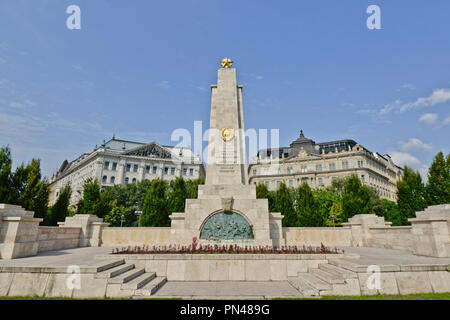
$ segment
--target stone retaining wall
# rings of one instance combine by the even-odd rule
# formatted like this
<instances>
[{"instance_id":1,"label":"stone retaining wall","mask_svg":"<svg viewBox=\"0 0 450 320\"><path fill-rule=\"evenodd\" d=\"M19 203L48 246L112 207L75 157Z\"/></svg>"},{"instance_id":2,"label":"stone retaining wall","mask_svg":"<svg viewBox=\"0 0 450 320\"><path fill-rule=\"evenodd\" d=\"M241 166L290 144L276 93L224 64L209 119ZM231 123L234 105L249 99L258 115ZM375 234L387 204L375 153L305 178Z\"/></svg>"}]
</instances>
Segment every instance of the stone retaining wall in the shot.
<instances>
[{"instance_id":1,"label":"stone retaining wall","mask_svg":"<svg viewBox=\"0 0 450 320\"><path fill-rule=\"evenodd\" d=\"M134 228L121 228L109 227L103 229L102 234L102 246L110 247L119 246L125 246L144 245L142 244L151 245L168 245L170 241L170 234L171 228L167 227L167 228L146 227Z\"/></svg>"},{"instance_id":2,"label":"stone retaining wall","mask_svg":"<svg viewBox=\"0 0 450 320\"><path fill-rule=\"evenodd\" d=\"M79 228L72 228L68 227L64 228L56 227L52 227L38 226L38 252L50 251L55 250L74 248L78 247L81 229Z\"/></svg>"},{"instance_id":3,"label":"stone retaining wall","mask_svg":"<svg viewBox=\"0 0 450 320\"><path fill-rule=\"evenodd\" d=\"M283 230L283 236L285 240L285 245L292 245L303 246L303 245L320 246L322 242L325 245L329 247L344 246L351 246L351 229L338 227L339 228L318 228L284 227Z\"/></svg>"},{"instance_id":4,"label":"stone retaining wall","mask_svg":"<svg viewBox=\"0 0 450 320\"><path fill-rule=\"evenodd\" d=\"M312 268L318 268L318 263L327 263L330 258L344 257L346 255L340 254L120 254L116 255L100 256L97 258L123 258L128 263L145 268L145 272L156 272L157 275L167 277L167 281L285 281L290 277L296 277L299 272L306 272Z\"/></svg>"}]
</instances>

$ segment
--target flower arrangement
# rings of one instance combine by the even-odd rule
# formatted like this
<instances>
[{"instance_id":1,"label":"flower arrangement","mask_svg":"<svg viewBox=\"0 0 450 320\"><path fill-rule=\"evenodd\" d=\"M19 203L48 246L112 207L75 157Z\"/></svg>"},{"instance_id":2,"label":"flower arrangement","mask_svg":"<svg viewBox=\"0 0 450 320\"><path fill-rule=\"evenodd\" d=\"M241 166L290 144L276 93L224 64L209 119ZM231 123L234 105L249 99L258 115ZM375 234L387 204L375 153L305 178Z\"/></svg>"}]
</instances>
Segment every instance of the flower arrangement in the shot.
<instances>
[{"instance_id":1,"label":"flower arrangement","mask_svg":"<svg viewBox=\"0 0 450 320\"><path fill-rule=\"evenodd\" d=\"M240 246L235 244L225 245L210 244L204 245L200 244L199 245L195 236L191 245L187 246L173 245L165 246L150 246L146 245L142 246L127 247L121 248L116 248L112 250L112 254L336 254L343 253L343 251L336 248L331 248L327 247L321 243L321 247L303 246L283 246L279 247L267 246Z\"/></svg>"}]
</instances>

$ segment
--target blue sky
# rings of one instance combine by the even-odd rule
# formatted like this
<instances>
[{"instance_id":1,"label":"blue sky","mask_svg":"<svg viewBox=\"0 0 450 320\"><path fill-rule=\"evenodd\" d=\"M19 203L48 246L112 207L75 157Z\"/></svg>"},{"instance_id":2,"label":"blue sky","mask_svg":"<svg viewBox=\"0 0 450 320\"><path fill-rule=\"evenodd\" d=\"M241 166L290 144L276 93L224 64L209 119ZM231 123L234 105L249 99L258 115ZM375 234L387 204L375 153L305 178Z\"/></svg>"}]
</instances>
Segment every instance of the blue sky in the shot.
<instances>
[{"instance_id":1,"label":"blue sky","mask_svg":"<svg viewBox=\"0 0 450 320\"><path fill-rule=\"evenodd\" d=\"M239 82L244 85L244 116L246 128L280 128L280 145L285 146L298 137L300 129L317 142L341 139L354 139L370 150L390 154L401 164L408 164L423 173L438 150L449 154L450 128L450 0L418 1L349 0L345 1L253 0L238 1L192 0L173 1L63 0L1 0L0 5L0 145L10 144L15 165L35 157L41 158L44 175L49 175L66 159L71 160L115 134L117 138L174 145L170 140L172 130L183 127L193 132L193 121L202 119L204 128L209 125L210 94L209 85L215 83L220 60L226 56L234 60ZM71 3L81 7L81 30L68 30L66 9ZM376 3L381 9L381 30L368 30L366 7Z\"/></svg>"}]
</instances>

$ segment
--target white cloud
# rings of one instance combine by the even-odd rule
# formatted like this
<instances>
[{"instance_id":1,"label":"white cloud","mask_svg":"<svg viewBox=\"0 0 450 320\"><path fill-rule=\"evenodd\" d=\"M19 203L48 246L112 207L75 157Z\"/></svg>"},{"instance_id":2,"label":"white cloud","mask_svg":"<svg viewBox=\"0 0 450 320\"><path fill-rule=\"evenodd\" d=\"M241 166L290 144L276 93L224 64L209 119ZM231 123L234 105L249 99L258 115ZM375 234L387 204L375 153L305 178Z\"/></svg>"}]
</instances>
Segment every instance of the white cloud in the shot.
<instances>
[{"instance_id":1,"label":"white cloud","mask_svg":"<svg viewBox=\"0 0 450 320\"><path fill-rule=\"evenodd\" d=\"M158 87L163 87L161 88L168 89L170 86L169 81L165 80L162 81L157 84Z\"/></svg>"},{"instance_id":2,"label":"white cloud","mask_svg":"<svg viewBox=\"0 0 450 320\"><path fill-rule=\"evenodd\" d=\"M446 126L446 125L450 124L450 115L446 117L442 123L442 126Z\"/></svg>"},{"instance_id":3,"label":"white cloud","mask_svg":"<svg viewBox=\"0 0 450 320\"><path fill-rule=\"evenodd\" d=\"M395 164L396 164L402 167L406 165L412 168L417 168L422 166L422 164L420 160L407 152L393 151L389 153L391 154L390 155Z\"/></svg>"},{"instance_id":4,"label":"white cloud","mask_svg":"<svg viewBox=\"0 0 450 320\"><path fill-rule=\"evenodd\" d=\"M381 115L389 113L393 110L400 107L399 106L403 103L402 102L401 100L397 100L393 103L392 103L384 105L383 109L380 110L380 113Z\"/></svg>"},{"instance_id":5,"label":"white cloud","mask_svg":"<svg viewBox=\"0 0 450 320\"><path fill-rule=\"evenodd\" d=\"M419 118L419 122L423 122L429 125L431 125L435 124L438 118L438 115L434 113L425 113Z\"/></svg>"},{"instance_id":6,"label":"white cloud","mask_svg":"<svg viewBox=\"0 0 450 320\"><path fill-rule=\"evenodd\" d=\"M431 145L423 143L420 139L415 138L411 138L406 142L400 142L401 147L401 151L406 152L411 152L415 153L416 152L428 152L432 150L432 149Z\"/></svg>"},{"instance_id":7,"label":"white cloud","mask_svg":"<svg viewBox=\"0 0 450 320\"><path fill-rule=\"evenodd\" d=\"M444 88L442 89L435 89L431 95L427 97L421 97L419 98L414 102L403 104L400 108L400 112L402 113L408 110L416 108L435 106L436 105L445 103L450 100L450 89L446 89Z\"/></svg>"}]
</instances>

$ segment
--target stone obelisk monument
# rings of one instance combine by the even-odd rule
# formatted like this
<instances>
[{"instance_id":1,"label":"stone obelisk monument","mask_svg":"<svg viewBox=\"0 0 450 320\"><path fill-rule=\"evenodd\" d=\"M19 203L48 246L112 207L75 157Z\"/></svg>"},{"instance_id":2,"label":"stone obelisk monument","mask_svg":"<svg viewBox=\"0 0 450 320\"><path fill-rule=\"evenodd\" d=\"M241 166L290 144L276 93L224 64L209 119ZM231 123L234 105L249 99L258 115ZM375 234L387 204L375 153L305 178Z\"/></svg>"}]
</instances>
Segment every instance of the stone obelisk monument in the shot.
<instances>
[{"instance_id":1,"label":"stone obelisk monument","mask_svg":"<svg viewBox=\"0 0 450 320\"><path fill-rule=\"evenodd\" d=\"M281 225L282 216L278 213L268 213L268 199L256 199L256 185L248 185L248 175L244 128L242 94L243 87L237 84L236 75L236 69L232 68L232 61L226 58L221 61L221 67L218 71L217 85L211 85L211 110L209 143L205 185L199 185L198 192L198 199L186 199L185 213L173 213L170 217L172 221L170 242L177 244L190 244L194 236L202 242L238 243L244 245L270 245L279 246L284 244Z\"/></svg>"}]
</instances>

